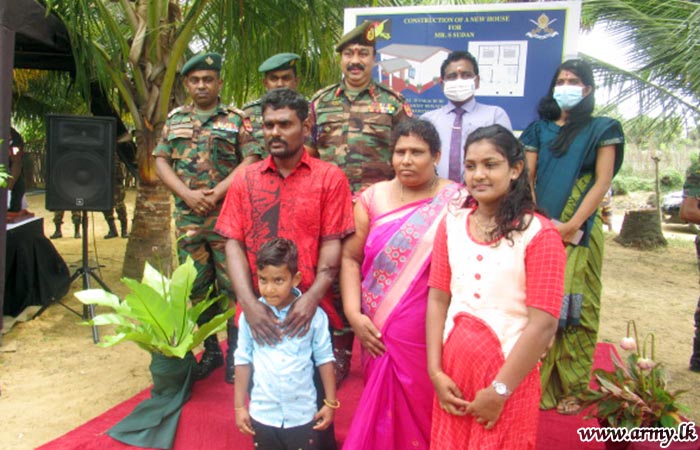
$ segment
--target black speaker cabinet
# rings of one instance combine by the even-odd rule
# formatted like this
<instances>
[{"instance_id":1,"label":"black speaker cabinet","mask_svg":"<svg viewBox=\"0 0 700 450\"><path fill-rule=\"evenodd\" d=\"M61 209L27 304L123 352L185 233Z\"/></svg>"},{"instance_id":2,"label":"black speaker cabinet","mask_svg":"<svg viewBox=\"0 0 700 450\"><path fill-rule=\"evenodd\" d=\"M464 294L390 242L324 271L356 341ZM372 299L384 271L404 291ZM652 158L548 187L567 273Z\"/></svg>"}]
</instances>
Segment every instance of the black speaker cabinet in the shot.
<instances>
[{"instance_id":1,"label":"black speaker cabinet","mask_svg":"<svg viewBox=\"0 0 700 450\"><path fill-rule=\"evenodd\" d=\"M108 211L113 208L113 170L116 140L116 118L110 117L47 115L47 165L46 210L61 210Z\"/></svg>"}]
</instances>

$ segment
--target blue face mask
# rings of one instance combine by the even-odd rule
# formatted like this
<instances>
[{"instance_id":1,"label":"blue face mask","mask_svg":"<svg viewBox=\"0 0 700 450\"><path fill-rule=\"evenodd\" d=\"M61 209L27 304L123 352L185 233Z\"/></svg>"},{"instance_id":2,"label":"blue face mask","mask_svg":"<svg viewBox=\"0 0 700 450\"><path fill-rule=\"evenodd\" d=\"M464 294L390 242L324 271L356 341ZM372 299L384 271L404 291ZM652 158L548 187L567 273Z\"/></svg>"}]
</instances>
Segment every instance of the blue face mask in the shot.
<instances>
[{"instance_id":1,"label":"blue face mask","mask_svg":"<svg viewBox=\"0 0 700 450\"><path fill-rule=\"evenodd\" d=\"M584 97L583 94L583 86L565 85L561 86L555 86L553 93L553 97L554 99L562 110L569 110L579 104Z\"/></svg>"}]
</instances>

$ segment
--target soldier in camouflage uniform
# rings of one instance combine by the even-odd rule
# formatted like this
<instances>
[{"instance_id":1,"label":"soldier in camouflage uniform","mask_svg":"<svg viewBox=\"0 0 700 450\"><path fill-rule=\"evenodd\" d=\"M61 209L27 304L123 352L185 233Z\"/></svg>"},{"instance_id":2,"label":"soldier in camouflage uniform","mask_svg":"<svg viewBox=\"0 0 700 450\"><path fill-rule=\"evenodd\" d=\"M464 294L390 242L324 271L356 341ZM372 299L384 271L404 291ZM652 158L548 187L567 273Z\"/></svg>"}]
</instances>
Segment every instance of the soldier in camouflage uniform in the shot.
<instances>
[{"instance_id":1,"label":"soldier in camouflage uniform","mask_svg":"<svg viewBox=\"0 0 700 450\"><path fill-rule=\"evenodd\" d=\"M341 82L327 87L316 93L310 103L310 119L312 127L312 145L322 160L334 163L342 169L348 178L352 192L356 195L363 189L374 183L392 178L394 173L391 163L392 153L389 147L392 130L400 121L412 116L411 108L402 95L373 80L372 73L376 56L374 28L369 22L364 22L341 38L335 50L341 55L341 66L344 76ZM336 308L343 317L345 326L343 330L333 330L333 344L336 361L336 378L339 383L349 374L353 336L352 330L342 313L342 307L337 282L334 286Z\"/></svg>"},{"instance_id":2,"label":"soldier in camouflage uniform","mask_svg":"<svg viewBox=\"0 0 700 450\"><path fill-rule=\"evenodd\" d=\"M213 231L221 205L235 170L260 159L262 150L252 136L250 124L241 111L221 104L219 97L222 81L220 77L221 56L214 53L204 53L191 58L180 70L193 103L178 108L171 112L162 130L162 137L154 151L158 176L175 196L175 219L178 235L178 255L181 261L189 255L194 259L198 274L193 287L191 300L195 303L203 298L210 287L215 283L219 291L232 300L233 292L227 273L224 249L227 240ZM223 356L216 335L205 339L205 350L194 376L201 380L223 364ZM228 383L234 382L234 366L233 355L236 345L237 330L231 320L228 329L228 346L225 376ZM199 318L203 324L221 310L212 307Z\"/></svg>"},{"instance_id":3,"label":"soldier in camouflage uniform","mask_svg":"<svg viewBox=\"0 0 700 450\"><path fill-rule=\"evenodd\" d=\"M341 54L341 63L344 79L339 83L326 87L315 94L311 101L311 117L313 146L318 152L321 159L338 165L347 175L354 195L375 182L391 179L394 175L391 160L392 154L389 146L392 130L399 122L412 115L410 107L402 95L371 79L376 56L374 30L368 21L343 36L335 50Z\"/></svg>"},{"instance_id":4,"label":"soldier in camouflage uniform","mask_svg":"<svg viewBox=\"0 0 700 450\"><path fill-rule=\"evenodd\" d=\"M63 237L61 228L65 211L61 210L56 210L58 211L54 211L53 221L55 226L55 231L50 237L50 239L55 239ZM71 212L71 221L74 226L74 238L78 239L81 237L80 233L80 229L82 218L81 211L76 210Z\"/></svg>"},{"instance_id":5,"label":"soldier in camouflage uniform","mask_svg":"<svg viewBox=\"0 0 700 450\"><path fill-rule=\"evenodd\" d=\"M683 189L683 200L680 210L680 218L690 223L700 224L700 160L691 165L686 174L686 179ZM696 372L700 372L700 298L696 307L694 316L695 332L693 343L693 350L689 365L690 370ZM696 236L695 242L696 250L696 257L700 269L700 236Z\"/></svg>"},{"instance_id":6,"label":"soldier in camouflage uniform","mask_svg":"<svg viewBox=\"0 0 700 450\"><path fill-rule=\"evenodd\" d=\"M285 87L296 91L298 83L297 66L297 62L301 57L293 53L281 53L273 56L264 61L259 67L258 71L263 74L263 84L267 92L274 89ZM252 134L261 146L265 147L262 125L263 120L262 115L261 99L260 98L245 105L242 109L250 120L253 130Z\"/></svg>"},{"instance_id":7,"label":"soldier in camouflage uniform","mask_svg":"<svg viewBox=\"0 0 700 450\"><path fill-rule=\"evenodd\" d=\"M114 165L113 172L113 203L114 207L109 211L103 211L104 216L109 228L108 234L104 236L104 239L110 239L118 236L114 215L115 209L121 228L121 234L122 238L128 238L127 224L128 220L125 202L125 187L126 173L124 165L121 161L117 160Z\"/></svg>"}]
</instances>

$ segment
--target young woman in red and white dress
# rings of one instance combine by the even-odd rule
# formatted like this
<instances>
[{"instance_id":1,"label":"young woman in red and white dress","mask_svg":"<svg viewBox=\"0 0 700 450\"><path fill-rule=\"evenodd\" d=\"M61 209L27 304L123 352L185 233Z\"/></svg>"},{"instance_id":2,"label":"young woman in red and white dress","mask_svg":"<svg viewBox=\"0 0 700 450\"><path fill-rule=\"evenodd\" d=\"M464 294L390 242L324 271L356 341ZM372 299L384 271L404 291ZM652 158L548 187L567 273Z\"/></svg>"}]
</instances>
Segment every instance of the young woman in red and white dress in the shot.
<instances>
[{"instance_id":1,"label":"young woman in red and white dress","mask_svg":"<svg viewBox=\"0 0 700 450\"><path fill-rule=\"evenodd\" d=\"M435 237L427 312L427 350L429 375L436 391L431 432L431 449L515 450L535 448L540 390L538 364L556 331L563 291L566 256L560 235L549 220L537 212L529 185L522 146L510 131L499 125L479 128L469 136L465 145L465 180L470 196L462 205L457 205L446 215Z\"/></svg>"}]
</instances>

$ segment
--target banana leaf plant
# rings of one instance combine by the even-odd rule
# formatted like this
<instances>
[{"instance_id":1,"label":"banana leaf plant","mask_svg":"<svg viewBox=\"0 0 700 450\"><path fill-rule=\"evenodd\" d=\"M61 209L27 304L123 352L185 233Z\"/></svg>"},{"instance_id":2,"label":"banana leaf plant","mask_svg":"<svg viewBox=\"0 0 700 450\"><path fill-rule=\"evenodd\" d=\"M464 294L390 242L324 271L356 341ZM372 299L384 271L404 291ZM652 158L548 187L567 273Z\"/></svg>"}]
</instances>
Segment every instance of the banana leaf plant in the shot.
<instances>
[{"instance_id":1,"label":"banana leaf plant","mask_svg":"<svg viewBox=\"0 0 700 450\"><path fill-rule=\"evenodd\" d=\"M102 289L89 289L74 293L79 301L87 305L91 304L111 308L112 312L102 313L87 321L87 325L115 325L115 334L107 336L98 345L108 347L127 341L133 342L148 352L160 354L167 357L183 358L209 336L225 329L227 320L235 314L235 309L227 309L199 327L197 321L201 314L215 303L223 300L224 296L211 297L211 288L205 298L194 306L189 299L197 272L193 261L189 256L185 263L176 268L170 278L163 274L148 263L145 264L143 276L141 282L128 278L122 278L122 282L129 288L130 292L122 301L115 295Z\"/></svg>"}]
</instances>

